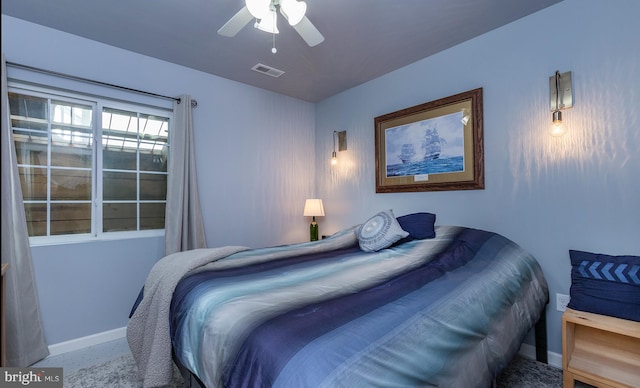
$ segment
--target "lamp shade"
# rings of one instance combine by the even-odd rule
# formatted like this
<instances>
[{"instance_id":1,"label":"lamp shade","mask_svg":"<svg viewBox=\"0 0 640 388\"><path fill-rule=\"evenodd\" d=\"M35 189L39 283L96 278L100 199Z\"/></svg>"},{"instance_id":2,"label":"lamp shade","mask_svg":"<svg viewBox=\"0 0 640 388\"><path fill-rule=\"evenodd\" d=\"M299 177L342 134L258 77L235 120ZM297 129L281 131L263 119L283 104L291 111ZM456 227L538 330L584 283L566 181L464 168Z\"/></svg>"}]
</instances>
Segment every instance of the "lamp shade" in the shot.
<instances>
[{"instance_id":1,"label":"lamp shade","mask_svg":"<svg viewBox=\"0 0 640 388\"><path fill-rule=\"evenodd\" d=\"M305 203L304 211L303 216L325 216L322 200L320 199L307 199Z\"/></svg>"}]
</instances>

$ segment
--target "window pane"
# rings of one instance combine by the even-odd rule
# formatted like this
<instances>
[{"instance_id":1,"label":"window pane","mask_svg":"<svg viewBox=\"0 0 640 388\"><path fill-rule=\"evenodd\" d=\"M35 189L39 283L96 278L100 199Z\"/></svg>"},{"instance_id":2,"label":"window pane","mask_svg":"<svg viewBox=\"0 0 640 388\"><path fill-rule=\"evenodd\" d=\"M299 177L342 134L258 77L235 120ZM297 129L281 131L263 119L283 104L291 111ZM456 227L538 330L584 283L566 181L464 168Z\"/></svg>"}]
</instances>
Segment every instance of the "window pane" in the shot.
<instances>
[{"instance_id":1,"label":"window pane","mask_svg":"<svg viewBox=\"0 0 640 388\"><path fill-rule=\"evenodd\" d=\"M46 121L30 119L26 119L15 116L11 116L12 128L16 129L33 130L48 131L48 122Z\"/></svg>"},{"instance_id":2,"label":"window pane","mask_svg":"<svg viewBox=\"0 0 640 388\"><path fill-rule=\"evenodd\" d=\"M160 140L166 142L168 138L168 126L169 122L168 118L156 116L140 114L140 131L143 139L147 139Z\"/></svg>"},{"instance_id":3,"label":"window pane","mask_svg":"<svg viewBox=\"0 0 640 388\"><path fill-rule=\"evenodd\" d=\"M13 136L18 164L41 165L47 165L47 152L48 137L47 133L41 132L29 131L13 130Z\"/></svg>"},{"instance_id":4,"label":"window pane","mask_svg":"<svg viewBox=\"0 0 640 388\"><path fill-rule=\"evenodd\" d=\"M137 200L137 173L115 172L109 172L105 171L103 174L103 200Z\"/></svg>"},{"instance_id":5,"label":"window pane","mask_svg":"<svg viewBox=\"0 0 640 388\"><path fill-rule=\"evenodd\" d=\"M25 203L24 205L28 232L30 236L45 236L47 231L47 205L38 203L39 204Z\"/></svg>"},{"instance_id":6,"label":"window pane","mask_svg":"<svg viewBox=\"0 0 640 388\"><path fill-rule=\"evenodd\" d=\"M140 230L157 229L164 229L165 217L165 209L166 205L163 203L140 203Z\"/></svg>"},{"instance_id":7,"label":"window pane","mask_svg":"<svg viewBox=\"0 0 640 388\"><path fill-rule=\"evenodd\" d=\"M51 166L92 168L92 158L93 152L92 148L93 138L92 134L84 134L80 132L74 132L65 130L55 129L52 132L52 155Z\"/></svg>"},{"instance_id":8,"label":"window pane","mask_svg":"<svg viewBox=\"0 0 640 388\"><path fill-rule=\"evenodd\" d=\"M23 195L23 200L27 201L30 200L47 200L47 172L46 168L39 168L19 167L18 169Z\"/></svg>"},{"instance_id":9,"label":"window pane","mask_svg":"<svg viewBox=\"0 0 640 388\"><path fill-rule=\"evenodd\" d=\"M133 231L137 230L137 209L135 203L109 203L103 205L103 232L126 231Z\"/></svg>"},{"instance_id":10,"label":"window pane","mask_svg":"<svg viewBox=\"0 0 640 388\"><path fill-rule=\"evenodd\" d=\"M118 132L122 134L134 134L134 138L136 137L138 132L137 113L135 112L126 111L109 108L104 108L102 114L102 123L103 131L114 132Z\"/></svg>"},{"instance_id":11,"label":"window pane","mask_svg":"<svg viewBox=\"0 0 640 388\"><path fill-rule=\"evenodd\" d=\"M44 129L47 129L48 113L48 99L30 96L13 93L9 93L10 113L12 117L23 118L25 123L34 122L44 123L45 125ZM21 128L31 128L27 127L21 126Z\"/></svg>"},{"instance_id":12,"label":"window pane","mask_svg":"<svg viewBox=\"0 0 640 388\"><path fill-rule=\"evenodd\" d=\"M70 103L57 101L52 101L52 123L56 124L60 124L80 130L84 129L90 132L92 128L92 118L93 110L91 106Z\"/></svg>"},{"instance_id":13,"label":"window pane","mask_svg":"<svg viewBox=\"0 0 640 388\"><path fill-rule=\"evenodd\" d=\"M144 174L140 173L140 200L165 200L167 191L167 175L163 174Z\"/></svg>"},{"instance_id":14,"label":"window pane","mask_svg":"<svg viewBox=\"0 0 640 388\"><path fill-rule=\"evenodd\" d=\"M63 204L51 204L51 235L75 234L82 233L91 233L91 203L82 203L76 204L65 203Z\"/></svg>"},{"instance_id":15,"label":"window pane","mask_svg":"<svg viewBox=\"0 0 640 388\"><path fill-rule=\"evenodd\" d=\"M136 170L137 163L136 158L136 152L127 152L122 149L116 149L116 147L110 146L105 146L105 141L103 137L103 168L107 169L130 170Z\"/></svg>"},{"instance_id":16,"label":"window pane","mask_svg":"<svg viewBox=\"0 0 640 388\"><path fill-rule=\"evenodd\" d=\"M83 170L55 169L51 169L51 200L91 200L91 171Z\"/></svg>"},{"instance_id":17,"label":"window pane","mask_svg":"<svg viewBox=\"0 0 640 388\"><path fill-rule=\"evenodd\" d=\"M148 115L140 115L139 124L140 122L140 136L141 140L140 147L140 170L149 171L167 171L168 139L168 130L169 122L168 118Z\"/></svg>"},{"instance_id":18,"label":"window pane","mask_svg":"<svg viewBox=\"0 0 640 388\"><path fill-rule=\"evenodd\" d=\"M152 142L142 141L140 144L140 171L150 171L167 172L167 162L168 148L164 145L160 147L158 142Z\"/></svg>"},{"instance_id":19,"label":"window pane","mask_svg":"<svg viewBox=\"0 0 640 388\"><path fill-rule=\"evenodd\" d=\"M138 132L138 124L137 113L105 108L102 113L102 126L103 168L108 169L116 169L137 170Z\"/></svg>"}]
</instances>

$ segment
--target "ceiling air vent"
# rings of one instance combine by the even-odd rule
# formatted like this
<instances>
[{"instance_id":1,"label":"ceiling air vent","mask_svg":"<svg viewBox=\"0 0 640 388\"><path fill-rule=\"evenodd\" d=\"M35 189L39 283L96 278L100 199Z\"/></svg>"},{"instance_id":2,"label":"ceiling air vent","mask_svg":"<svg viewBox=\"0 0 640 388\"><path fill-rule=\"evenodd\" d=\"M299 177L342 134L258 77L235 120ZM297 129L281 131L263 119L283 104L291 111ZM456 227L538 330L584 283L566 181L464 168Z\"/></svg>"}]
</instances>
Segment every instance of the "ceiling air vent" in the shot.
<instances>
[{"instance_id":1,"label":"ceiling air vent","mask_svg":"<svg viewBox=\"0 0 640 388\"><path fill-rule=\"evenodd\" d=\"M284 74L284 71L276 69L266 65L259 63L254 66L251 69L257 72L265 74L276 78Z\"/></svg>"}]
</instances>

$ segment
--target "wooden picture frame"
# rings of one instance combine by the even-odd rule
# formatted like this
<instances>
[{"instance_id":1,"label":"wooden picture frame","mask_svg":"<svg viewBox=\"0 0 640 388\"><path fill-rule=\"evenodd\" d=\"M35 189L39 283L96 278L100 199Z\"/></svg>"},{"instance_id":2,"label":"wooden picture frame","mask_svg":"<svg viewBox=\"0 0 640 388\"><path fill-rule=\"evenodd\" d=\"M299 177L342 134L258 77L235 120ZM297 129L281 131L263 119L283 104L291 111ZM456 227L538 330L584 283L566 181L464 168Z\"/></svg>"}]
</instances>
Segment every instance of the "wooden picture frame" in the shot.
<instances>
[{"instance_id":1,"label":"wooden picture frame","mask_svg":"<svg viewBox=\"0 0 640 388\"><path fill-rule=\"evenodd\" d=\"M376 193L429 191L464 190L484 189L483 109L482 98L482 88L479 88L376 117L374 121L375 133Z\"/></svg>"}]
</instances>

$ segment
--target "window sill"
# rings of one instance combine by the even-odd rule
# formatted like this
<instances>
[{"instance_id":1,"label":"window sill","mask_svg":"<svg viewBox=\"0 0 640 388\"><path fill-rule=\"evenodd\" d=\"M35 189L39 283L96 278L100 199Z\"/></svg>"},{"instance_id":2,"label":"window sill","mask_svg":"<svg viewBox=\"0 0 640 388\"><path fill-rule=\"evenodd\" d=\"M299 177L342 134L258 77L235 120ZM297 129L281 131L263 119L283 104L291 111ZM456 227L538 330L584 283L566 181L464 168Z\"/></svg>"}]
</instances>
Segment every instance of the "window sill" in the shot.
<instances>
[{"instance_id":1,"label":"window sill","mask_svg":"<svg viewBox=\"0 0 640 388\"><path fill-rule=\"evenodd\" d=\"M105 233L97 236L88 234L78 235L55 236L39 237L29 237L30 247L72 244L85 243L90 243L104 241L109 241L131 239L136 239L160 237L164 237L164 230L150 230L146 231L124 232L117 232Z\"/></svg>"}]
</instances>

